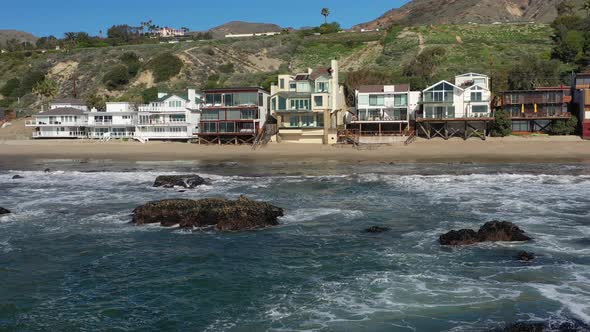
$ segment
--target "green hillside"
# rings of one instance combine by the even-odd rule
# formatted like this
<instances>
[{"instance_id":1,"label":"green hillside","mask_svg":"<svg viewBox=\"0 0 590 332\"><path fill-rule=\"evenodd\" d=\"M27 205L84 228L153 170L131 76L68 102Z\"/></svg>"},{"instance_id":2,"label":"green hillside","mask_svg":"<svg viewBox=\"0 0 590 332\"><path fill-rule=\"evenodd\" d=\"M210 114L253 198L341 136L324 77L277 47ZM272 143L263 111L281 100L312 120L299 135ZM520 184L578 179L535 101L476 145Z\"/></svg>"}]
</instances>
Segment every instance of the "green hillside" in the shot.
<instances>
[{"instance_id":1,"label":"green hillside","mask_svg":"<svg viewBox=\"0 0 590 332\"><path fill-rule=\"evenodd\" d=\"M268 86L276 73L302 70L319 65L329 65L330 59L335 58L341 61L342 70L346 72L365 69L383 73L400 84L404 81L418 82L414 77L408 77L407 67L422 65L413 63L419 54L434 49L445 49L429 76L414 85L419 86L440 79L451 79L455 74L463 72L479 72L488 74L517 62L527 55L549 60L552 44L551 37L552 29L546 25L507 24L503 25L452 25L393 28L388 32L373 32L369 33L351 32L306 37L296 32L279 36L234 40L200 41L171 44L156 44L80 49L44 52L33 51L0 54L0 89L11 79L36 82L31 73L45 74L45 78L56 83L58 96L71 96L74 91L74 81L79 98L97 96L112 100L128 100L141 101L142 92L151 87L175 91L190 87L254 85ZM129 77L129 82L112 91L107 89L103 77L115 67L123 65L122 56L130 51L139 57L139 72ZM169 52L179 58L183 64L179 74L160 82L154 77L152 61L157 56ZM0 97L0 104L34 112L47 99L27 90L26 84L21 90L20 105L14 97Z\"/></svg>"}]
</instances>

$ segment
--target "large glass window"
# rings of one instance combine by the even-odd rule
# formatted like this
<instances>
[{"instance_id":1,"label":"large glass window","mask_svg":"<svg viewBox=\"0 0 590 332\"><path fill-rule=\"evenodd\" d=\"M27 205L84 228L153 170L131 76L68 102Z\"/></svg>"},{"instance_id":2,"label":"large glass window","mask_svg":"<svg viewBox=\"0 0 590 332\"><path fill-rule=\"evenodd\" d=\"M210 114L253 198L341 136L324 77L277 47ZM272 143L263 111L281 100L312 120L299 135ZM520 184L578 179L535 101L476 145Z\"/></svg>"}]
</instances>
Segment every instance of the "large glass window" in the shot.
<instances>
[{"instance_id":1,"label":"large glass window","mask_svg":"<svg viewBox=\"0 0 590 332\"><path fill-rule=\"evenodd\" d=\"M453 102L454 87L452 85L443 82L443 83L437 85L432 88L426 92L424 97L426 102Z\"/></svg>"},{"instance_id":2,"label":"large glass window","mask_svg":"<svg viewBox=\"0 0 590 332\"><path fill-rule=\"evenodd\" d=\"M369 103L369 96L363 94L358 96L358 104L361 105L368 105Z\"/></svg>"},{"instance_id":3,"label":"large glass window","mask_svg":"<svg viewBox=\"0 0 590 332\"><path fill-rule=\"evenodd\" d=\"M471 92L471 101L474 102L481 102L483 99L483 93L481 92Z\"/></svg>"},{"instance_id":4,"label":"large glass window","mask_svg":"<svg viewBox=\"0 0 590 332\"><path fill-rule=\"evenodd\" d=\"M205 110L203 111L202 112L201 119L204 120L219 120L219 111L215 110Z\"/></svg>"},{"instance_id":5,"label":"large glass window","mask_svg":"<svg viewBox=\"0 0 590 332\"><path fill-rule=\"evenodd\" d=\"M324 114L321 113L316 115L317 119L317 127L324 127Z\"/></svg>"},{"instance_id":6,"label":"large glass window","mask_svg":"<svg viewBox=\"0 0 590 332\"><path fill-rule=\"evenodd\" d=\"M286 110L287 108L287 101L286 99L282 97L278 97L278 110Z\"/></svg>"},{"instance_id":7,"label":"large glass window","mask_svg":"<svg viewBox=\"0 0 590 332\"><path fill-rule=\"evenodd\" d=\"M302 116L301 117L301 126L304 127L313 127L315 124L313 115L304 115Z\"/></svg>"},{"instance_id":8,"label":"large glass window","mask_svg":"<svg viewBox=\"0 0 590 332\"><path fill-rule=\"evenodd\" d=\"M297 92L310 92L310 84L307 82L297 82Z\"/></svg>"},{"instance_id":9,"label":"large glass window","mask_svg":"<svg viewBox=\"0 0 590 332\"><path fill-rule=\"evenodd\" d=\"M178 108L182 107L182 101L174 100L168 102L168 106L172 108Z\"/></svg>"},{"instance_id":10,"label":"large glass window","mask_svg":"<svg viewBox=\"0 0 590 332\"><path fill-rule=\"evenodd\" d=\"M405 94L401 94L403 95L394 95L394 106L399 107L403 106L407 106L407 95Z\"/></svg>"},{"instance_id":11,"label":"large glass window","mask_svg":"<svg viewBox=\"0 0 590 332\"><path fill-rule=\"evenodd\" d=\"M370 96L369 97L369 105L372 106L384 106L384 96L382 95L372 95Z\"/></svg>"},{"instance_id":12,"label":"large glass window","mask_svg":"<svg viewBox=\"0 0 590 332\"><path fill-rule=\"evenodd\" d=\"M222 133L234 133L235 131L235 123L233 122L226 122L222 123L219 123L219 132Z\"/></svg>"},{"instance_id":13,"label":"large glass window","mask_svg":"<svg viewBox=\"0 0 590 332\"><path fill-rule=\"evenodd\" d=\"M239 110L227 110L227 120L240 120L241 118L241 111Z\"/></svg>"},{"instance_id":14,"label":"large glass window","mask_svg":"<svg viewBox=\"0 0 590 332\"><path fill-rule=\"evenodd\" d=\"M216 133L217 131L217 123L213 122L205 122L202 124L202 128L203 132L208 133Z\"/></svg>"},{"instance_id":15,"label":"large glass window","mask_svg":"<svg viewBox=\"0 0 590 332\"><path fill-rule=\"evenodd\" d=\"M241 119L244 120L251 120L256 119L256 110L241 110Z\"/></svg>"},{"instance_id":16,"label":"large glass window","mask_svg":"<svg viewBox=\"0 0 590 332\"><path fill-rule=\"evenodd\" d=\"M309 110L310 108L309 102L311 102L307 99L294 99L290 100L290 105L291 109L300 110Z\"/></svg>"},{"instance_id":17,"label":"large glass window","mask_svg":"<svg viewBox=\"0 0 590 332\"><path fill-rule=\"evenodd\" d=\"M321 93L325 93L329 92L329 83L327 82L317 82L316 85L316 92Z\"/></svg>"},{"instance_id":18,"label":"large glass window","mask_svg":"<svg viewBox=\"0 0 590 332\"><path fill-rule=\"evenodd\" d=\"M181 115L173 114L174 115L170 115L170 122L186 122L186 118L185 115Z\"/></svg>"},{"instance_id":19,"label":"large glass window","mask_svg":"<svg viewBox=\"0 0 590 332\"><path fill-rule=\"evenodd\" d=\"M316 107L322 107L323 105L323 96L314 96L314 102Z\"/></svg>"},{"instance_id":20,"label":"large glass window","mask_svg":"<svg viewBox=\"0 0 590 332\"><path fill-rule=\"evenodd\" d=\"M289 123L290 127L299 127L299 123L300 117L297 115L290 115L289 118Z\"/></svg>"},{"instance_id":21,"label":"large glass window","mask_svg":"<svg viewBox=\"0 0 590 332\"><path fill-rule=\"evenodd\" d=\"M488 112L488 106L484 105L476 105L472 106L472 111L475 113L484 113Z\"/></svg>"}]
</instances>

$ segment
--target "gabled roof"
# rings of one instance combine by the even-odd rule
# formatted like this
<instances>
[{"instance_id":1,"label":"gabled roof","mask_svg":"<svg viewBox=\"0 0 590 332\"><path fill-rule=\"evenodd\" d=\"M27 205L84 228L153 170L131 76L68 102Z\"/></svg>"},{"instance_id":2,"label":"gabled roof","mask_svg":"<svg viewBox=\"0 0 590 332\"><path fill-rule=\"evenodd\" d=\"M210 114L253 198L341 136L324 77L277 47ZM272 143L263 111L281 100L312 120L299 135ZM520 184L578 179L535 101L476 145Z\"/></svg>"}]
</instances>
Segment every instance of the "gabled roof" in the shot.
<instances>
[{"instance_id":1,"label":"gabled roof","mask_svg":"<svg viewBox=\"0 0 590 332\"><path fill-rule=\"evenodd\" d=\"M427 91L442 83L445 83L450 85L462 91L464 91L464 89L460 87L445 80L442 80L430 86L423 90L423 92Z\"/></svg>"},{"instance_id":2,"label":"gabled roof","mask_svg":"<svg viewBox=\"0 0 590 332\"><path fill-rule=\"evenodd\" d=\"M72 98L62 98L60 99L56 99L51 103L54 104L64 104L75 105L79 105L81 106L86 105L85 102L82 101L78 99Z\"/></svg>"},{"instance_id":3,"label":"gabled roof","mask_svg":"<svg viewBox=\"0 0 590 332\"><path fill-rule=\"evenodd\" d=\"M487 75L481 74L471 72L469 73L462 74L460 75L455 76L458 77L473 77L477 76L482 77L488 77Z\"/></svg>"},{"instance_id":4,"label":"gabled roof","mask_svg":"<svg viewBox=\"0 0 590 332\"><path fill-rule=\"evenodd\" d=\"M48 115L52 116L57 115L83 115L84 111L81 110L76 108L68 107L61 107L59 108L51 109L38 114L39 115L47 116Z\"/></svg>"},{"instance_id":5,"label":"gabled roof","mask_svg":"<svg viewBox=\"0 0 590 332\"><path fill-rule=\"evenodd\" d=\"M478 87L484 90L485 90L489 91L490 90L486 87L482 85L478 84L474 84L470 86L469 86L463 89L466 91L467 90L473 89L474 87Z\"/></svg>"},{"instance_id":6,"label":"gabled roof","mask_svg":"<svg viewBox=\"0 0 590 332\"><path fill-rule=\"evenodd\" d=\"M310 77L312 80L316 80L317 79L324 76L330 77L332 72L331 69L323 67L319 67L315 69L314 69L310 75Z\"/></svg>"},{"instance_id":7,"label":"gabled roof","mask_svg":"<svg viewBox=\"0 0 590 332\"><path fill-rule=\"evenodd\" d=\"M184 95L182 96L174 94L168 94L162 97L157 99L155 102L163 102L173 97L181 98L182 99L186 101L188 101L188 97L187 96L185 97Z\"/></svg>"}]
</instances>

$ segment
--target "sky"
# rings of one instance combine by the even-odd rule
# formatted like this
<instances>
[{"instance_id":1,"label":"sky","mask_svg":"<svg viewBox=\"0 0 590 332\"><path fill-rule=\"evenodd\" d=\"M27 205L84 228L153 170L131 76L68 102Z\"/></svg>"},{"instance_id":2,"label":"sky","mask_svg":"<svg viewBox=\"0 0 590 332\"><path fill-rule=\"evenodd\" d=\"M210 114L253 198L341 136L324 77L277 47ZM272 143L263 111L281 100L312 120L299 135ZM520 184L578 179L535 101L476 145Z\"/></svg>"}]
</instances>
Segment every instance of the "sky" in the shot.
<instances>
[{"instance_id":1,"label":"sky","mask_svg":"<svg viewBox=\"0 0 590 332\"><path fill-rule=\"evenodd\" d=\"M391 9L402 5L409 0L367 0L367 2L355 0L298 0L294 1L276 0L207 0L140 0L22 0L18 1L0 0L2 3L0 13L0 29L11 29L29 32L37 36L53 35L61 38L64 32L84 31L94 35L101 31L106 31L111 25L120 24L138 25L141 21L153 20L154 24L179 28L184 26L196 31L205 30L235 20L264 23L273 23L286 27L316 26L324 22L320 14L321 8L328 7L331 12L329 20L338 22L345 28L374 19Z\"/></svg>"}]
</instances>

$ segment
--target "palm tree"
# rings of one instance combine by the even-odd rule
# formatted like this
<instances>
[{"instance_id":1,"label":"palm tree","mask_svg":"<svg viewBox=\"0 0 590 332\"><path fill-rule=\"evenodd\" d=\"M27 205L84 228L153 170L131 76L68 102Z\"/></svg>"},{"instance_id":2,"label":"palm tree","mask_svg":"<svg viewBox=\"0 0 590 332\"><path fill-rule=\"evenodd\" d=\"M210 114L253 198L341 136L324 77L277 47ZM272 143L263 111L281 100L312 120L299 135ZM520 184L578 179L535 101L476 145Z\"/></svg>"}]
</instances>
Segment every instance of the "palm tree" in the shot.
<instances>
[{"instance_id":1,"label":"palm tree","mask_svg":"<svg viewBox=\"0 0 590 332\"><path fill-rule=\"evenodd\" d=\"M325 24L327 24L327 18L330 14L330 12L329 8L322 8L321 13L322 17L323 15L325 19Z\"/></svg>"},{"instance_id":2,"label":"palm tree","mask_svg":"<svg viewBox=\"0 0 590 332\"><path fill-rule=\"evenodd\" d=\"M590 0L586 0L583 5L582 8L582 10L586 10L588 18L589 16L590 18Z\"/></svg>"}]
</instances>

